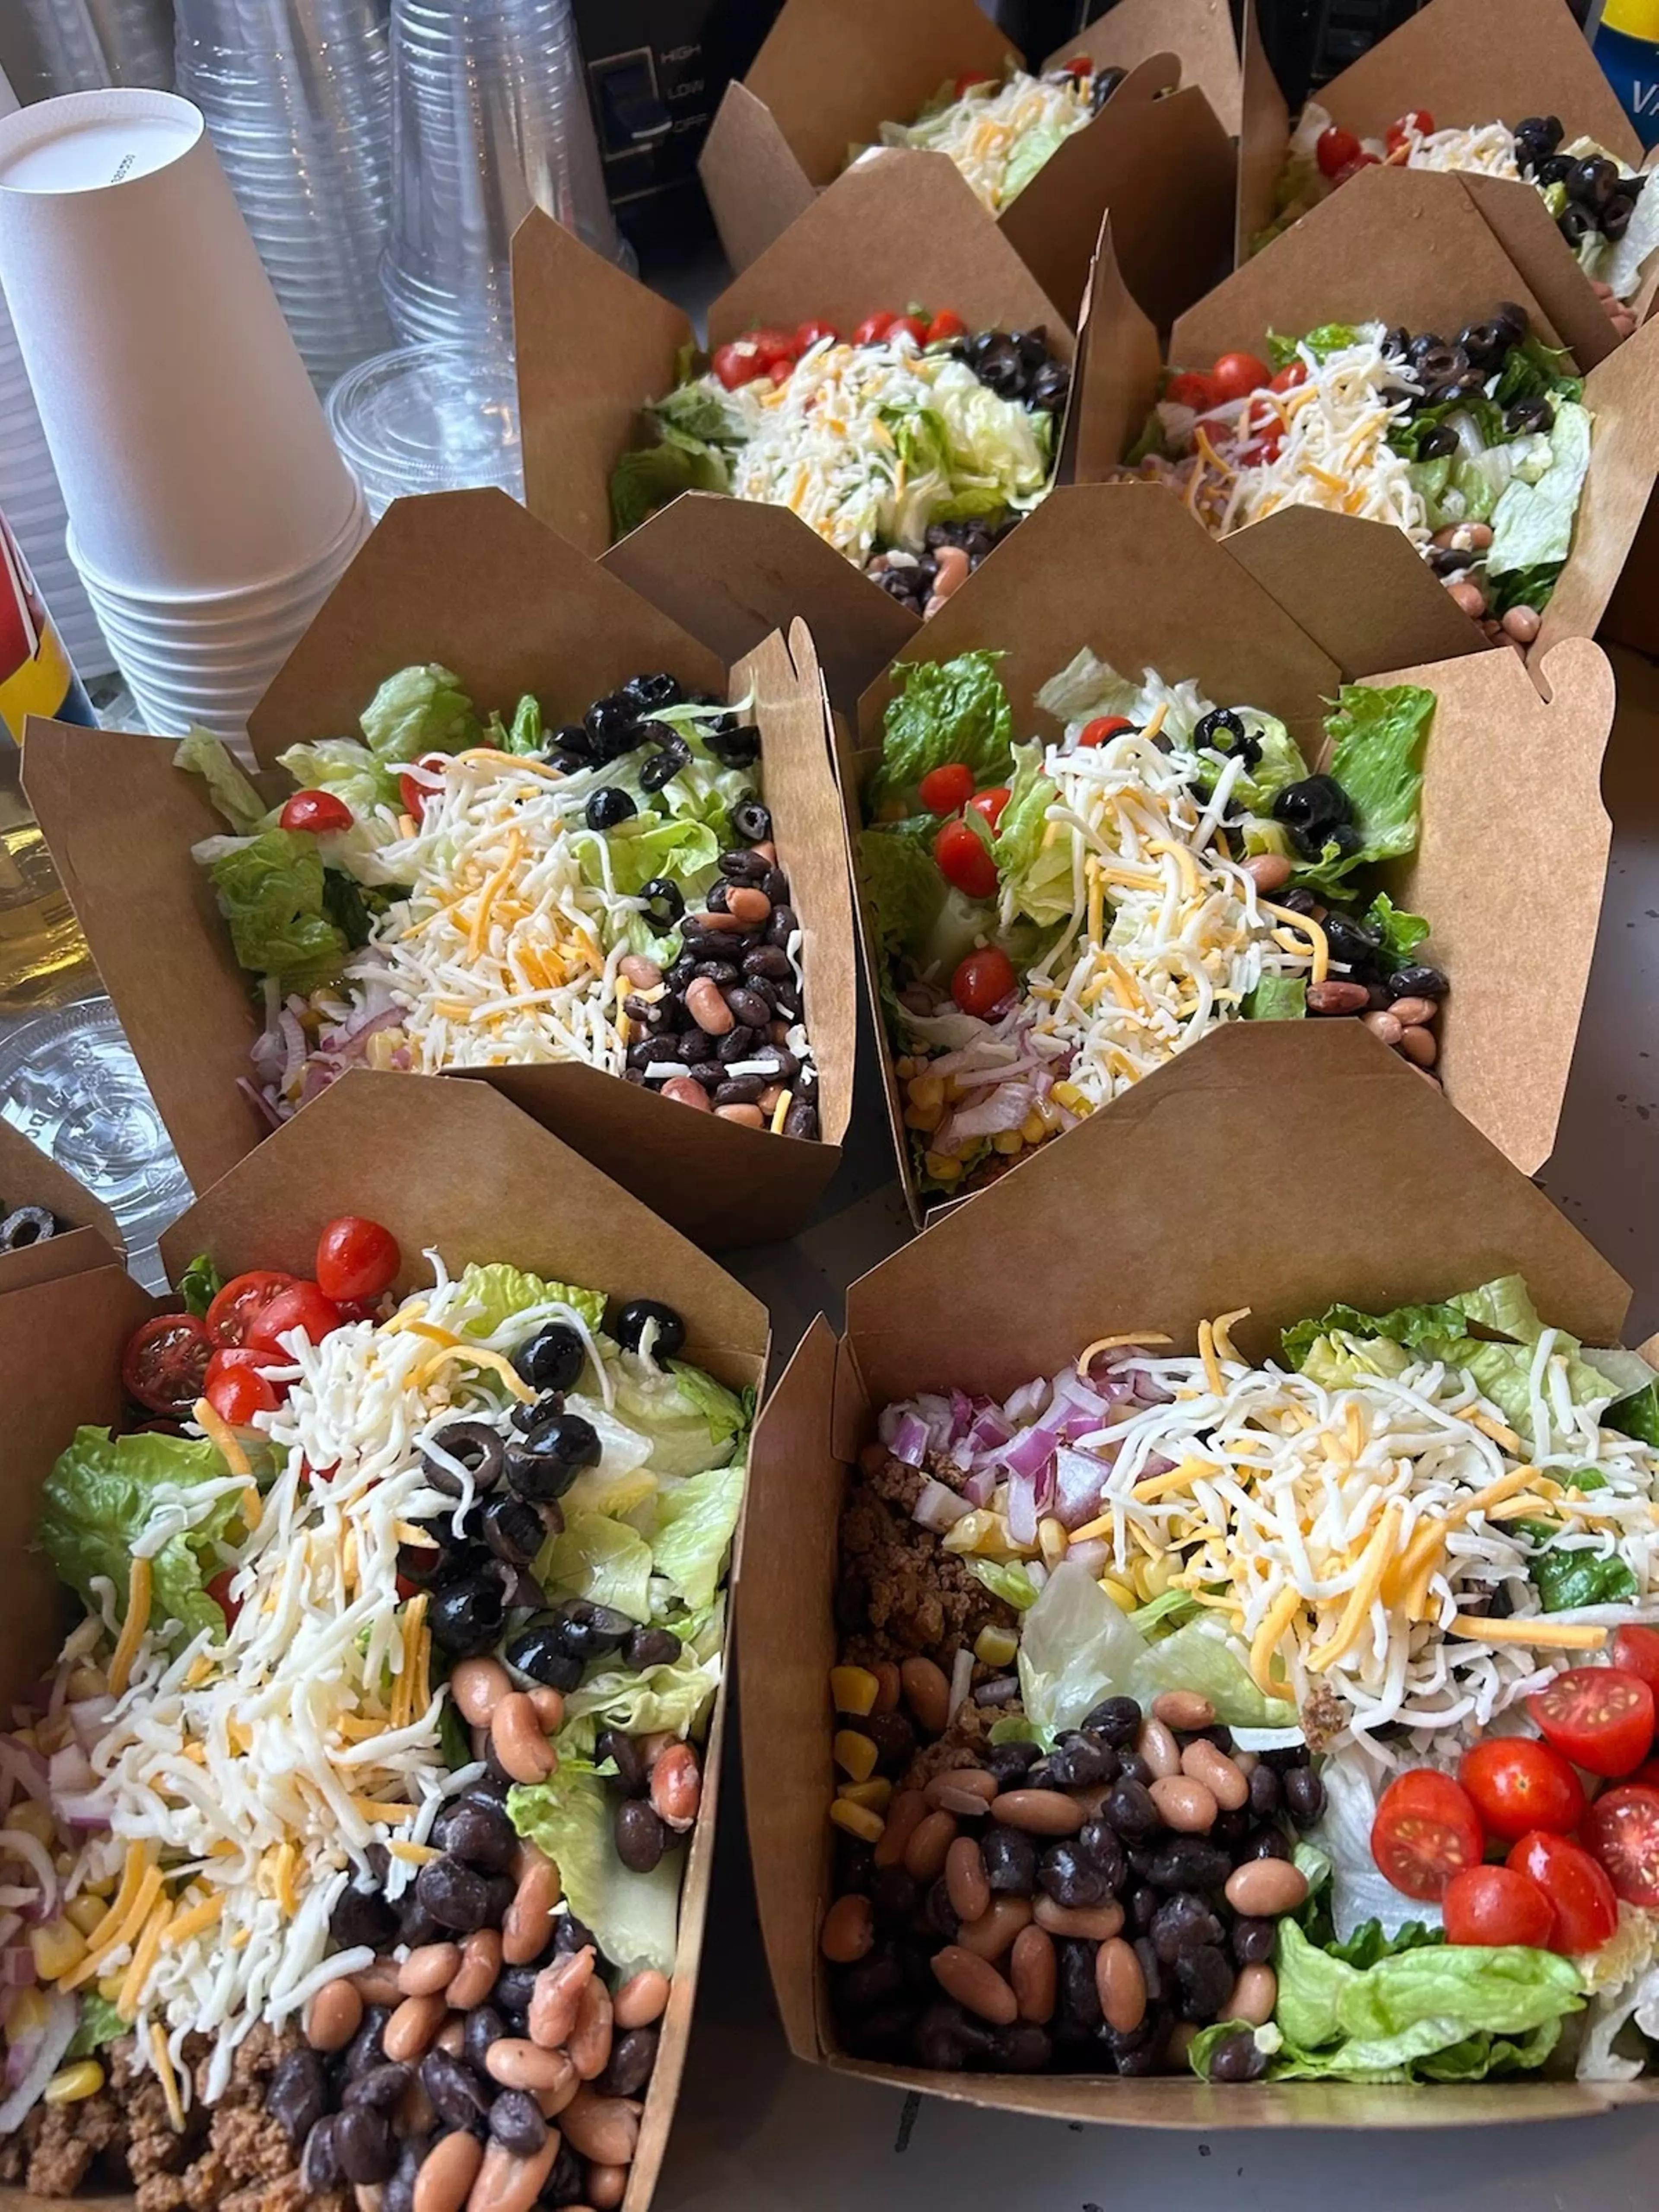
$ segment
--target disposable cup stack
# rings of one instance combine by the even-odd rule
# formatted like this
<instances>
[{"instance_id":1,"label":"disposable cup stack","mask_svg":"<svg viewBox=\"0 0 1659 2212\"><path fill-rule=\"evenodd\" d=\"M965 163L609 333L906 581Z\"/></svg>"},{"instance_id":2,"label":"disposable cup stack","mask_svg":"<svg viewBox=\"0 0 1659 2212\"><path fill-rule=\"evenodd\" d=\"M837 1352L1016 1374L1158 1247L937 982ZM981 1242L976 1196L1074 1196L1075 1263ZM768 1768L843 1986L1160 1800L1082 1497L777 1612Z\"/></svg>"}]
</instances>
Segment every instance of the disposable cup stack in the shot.
<instances>
[{"instance_id":1,"label":"disposable cup stack","mask_svg":"<svg viewBox=\"0 0 1659 2212\"><path fill-rule=\"evenodd\" d=\"M58 94L118 86L170 89L173 82L173 25L170 0L21 0L22 21L40 59L40 94Z\"/></svg>"},{"instance_id":2,"label":"disposable cup stack","mask_svg":"<svg viewBox=\"0 0 1659 2212\"><path fill-rule=\"evenodd\" d=\"M165 734L199 723L231 740L367 532L368 517L360 490L333 443L318 399L197 110L172 94L117 88L47 101L0 119L0 274L68 514L67 545L94 611L147 726Z\"/></svg>"},{"instance_id":3,"label":"disposable cup stack","mask_svg":"<svg viewBox=\"0 0 1659 2212\"><path fill-rule=\"evenodd\" d=\"M391 148L390 57L384 10L379 0L178 0L178 90L201 108L217 154L304 361L320 393L356 362L391 346L393 336L378 280L389 210Z\"/></svg>"}]
</instances>

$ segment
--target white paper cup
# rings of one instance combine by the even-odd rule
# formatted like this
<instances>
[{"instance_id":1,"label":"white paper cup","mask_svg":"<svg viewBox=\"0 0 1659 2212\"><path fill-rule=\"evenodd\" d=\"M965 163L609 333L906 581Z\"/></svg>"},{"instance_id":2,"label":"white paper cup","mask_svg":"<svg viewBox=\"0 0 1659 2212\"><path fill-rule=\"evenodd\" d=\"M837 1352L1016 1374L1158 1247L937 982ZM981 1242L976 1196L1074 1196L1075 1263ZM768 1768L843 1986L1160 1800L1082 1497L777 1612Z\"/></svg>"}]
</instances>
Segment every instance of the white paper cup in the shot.
<instances>
[{"instance_id":1,"label":"white paper cup","mask_svg":"<svg viewBox=\"0 0 1659 2212\"><path fill-rule=\"evenodd\" d=\"M0 272L72 523L80 565L130 592L222 592L285 578L312 566L348 529L358 497L195 107L169 94L118 88L43 102L0 118Z\"/></svg>"},{"instance_id":2,"label":"white paper cup","mask_svg":"<svg viewBox=\"0 0 1659 2212\"><path fill-rule=\"evenodd\" d=\"M67 533L68 552L89 589L149 620L177 619L188 631L210 620L240 622L255 614L290 605L308 594L322 595L338 579L366 538L373 525L366 501L354 481L351 487L353 502L342 531L310 561L273 575L228 588L190 588L145 583L136 586L106 573L88 558L72 520Z\"/></svg>"}]
</instances>

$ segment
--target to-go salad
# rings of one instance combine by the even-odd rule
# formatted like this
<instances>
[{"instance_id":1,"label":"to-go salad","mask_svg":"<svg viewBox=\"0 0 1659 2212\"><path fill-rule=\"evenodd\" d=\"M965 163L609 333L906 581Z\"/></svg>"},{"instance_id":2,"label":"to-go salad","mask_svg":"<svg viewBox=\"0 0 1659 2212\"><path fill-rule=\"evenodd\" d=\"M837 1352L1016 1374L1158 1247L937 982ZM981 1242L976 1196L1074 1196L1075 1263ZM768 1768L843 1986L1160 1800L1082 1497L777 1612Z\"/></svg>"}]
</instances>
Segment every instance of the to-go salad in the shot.
<instances>
[{"instance_id":1,"label":"to-go salad","mask_svg":"<svg viewBox=\"0 0 1659 2212\"><path fill-rule=\"evenodd\" d=\"M55 1664L0 1745L6 2070L0 2164L39 2192L66 2194L103 2158L158 2207L307 2201L385 2185L447 2202L599 2202L632 2154L674 1963L681 1850L701 1799L699 1741L721 1675L726 1561L742 1498L751 1405L681 1358L684 1321L648 1297L625 1304L496 1263L449 1274L434 1253L427 1287L398 1297L399 1248L374 1221L343 1216L322 1231L313 1279L257 1270L222 1283L205 1257L183 1279L189 1310L146 1322L126 1349L127 1427L81 1429L47 1479L36 1539L82 1609Z\"/></svg>"},{"instance_id":2,"label":"to-go salad","mask_svg":"<svg viewBox=\"0 0 1659 2212\"><path fill-rule=\"evenodd\" d=\"M970 331L957 313L914 307L873 313L848 335L819 320L788 331L758 327L705 357L688 349L675 389L645 411L649 440L622 456L611 481L614 528L620 537L683 492L696 489L789 507L834 548L921 614L946 599L1005 530L1041 501L1049 485L1071 378L1066 363L1050 352L1043 331Z\"/></svg>"},{"instance_id":3,"label":"to-go salad","mask_svg":"<svg viewBox=\"0 0 1659 2212\"><path fill-rule=\"evenodd\" d=\"M989 651L906 666L887 712L883 753L868 783L859 854L919 1182L932 1194L975 1186L1103 1105L1226 1020L1357 1015L1425 1073L1438 1056L1434 1025L1449 980L1421 955L1430 924L1369 887L1374 864L1409 855L1417 843L1421 766L1436 702L1421 687L1344 688L1331 720L1329 765L1313 775L1282 721L1250 705L1214 706L1192 681L1119 674L1085 647L1038 693L1035 705L1064 727L1058 739L1014 744L1014 711Z\"/></svg>"},{"instance_id":4,"label":"to-go salad","mask_svg":"<svg viewBox=\"0 0 1659 2212\"><path fill-rule=\"evenodd\" d=\"M580 722L548 729L535 696L522 698L509 728L497 714L481 721L453 673L424 665L390 677L363 713L362 735L292 746L281 761L301 789L270 809L222 745L198 731L181 744L179 763L204 775L230 831L197 846L229 924L238 961L261 982L265 1023L246 1088L275 1123L354 1065L414 1072L580 1061L743 1125L817 1137L817 1072L805 1027L804 934L760 794L760 732L739 707L688 692L670 673L640 674L591 706Z\"/></svg>"},{"instance_id":5,"label":"to-go salad","mask_svg":"<svg viewBox=\"0 0 1659 2212\"><path fill-rule=\"evenodd\" d=\"M842 1528L842 1663L836 1676L839 1900L825 1923L832 2002L850 2048L930 2066L1145 2072L1185 2066L1216 2079L1476 2080L1543 2068L1610 2080L1641 2072L1659 2035L1659 1761L1650 1761L1659 1668L1659 1376L1635 1353L1590 1349L1540 1319L1524 1283L1512 1277L1377 1316L1339 1305L1285 1330L1277 1358L1257 1364L1234 1346L1245 1311L1202 1322L1194 1354L1143 1332L1110 1333L1002 1402L954 1388L888 1407L854 1478ZM930 1977L903 1972L893 1867L910 1877Z\"/></svg>"},{"instance_id":6,"label":"to-go salad","mask_svg":"<svg viewBox=\"0 0 1659 2212\"><path fill-rule=\"evenodd\" d=\"M1636 326L1628 304L1640 287L1645 266L1659 243L1659 204L1645 194L1646 178L1586 136L1568 140L1559 116L1530 116L1511 126L1501 120L1443 129L1425 110L1407 110L1380 139L1364 139L1338 125L1317 102L1309 101L1299 118L1275 195L1278 211L1273 222L1252 240L1252 252L1260 250L1361 169L1380 164L1438 171L1459 171L1532 183L1602 298L1621 337Z\"/></svg>"},{"instance_id":7,"label":"to-go salad","mask_svg":"<svg viewBox=\"0 0 1659 2212\"><path fill-rule=\"evenodd\" d=\"M1590 459L1593 422L1567 359L1531 335L1526 310L1510 302L1449 337L1376 324L1324 325L1297 338L1273 338L1271 362L1242 351L1171 376L1129 461L1140 475L1168 484L1218 538L1293 504L1391 522L1406 532L1465 611L1497 641L1529 644L1571 547L1576 516Z\"/></svg>"},{"instance_id":8,"label":"to-go salad","mask_svg":"<svg viewBox=\"0 0 1659 2212\"><path fill-rule=\"evenodd\" d=\"M944 153L951 160L988 211L998 215L1017 198L1068 137L1088 125L1126 75L1121 68L1099 68L1082 56L1036 76L1011 64L1003 77L969 71L944 84L914 123L884 122L879 132L882 145ZM853 159L866 149L854 147Z\"/></svg>"}]
</instances>

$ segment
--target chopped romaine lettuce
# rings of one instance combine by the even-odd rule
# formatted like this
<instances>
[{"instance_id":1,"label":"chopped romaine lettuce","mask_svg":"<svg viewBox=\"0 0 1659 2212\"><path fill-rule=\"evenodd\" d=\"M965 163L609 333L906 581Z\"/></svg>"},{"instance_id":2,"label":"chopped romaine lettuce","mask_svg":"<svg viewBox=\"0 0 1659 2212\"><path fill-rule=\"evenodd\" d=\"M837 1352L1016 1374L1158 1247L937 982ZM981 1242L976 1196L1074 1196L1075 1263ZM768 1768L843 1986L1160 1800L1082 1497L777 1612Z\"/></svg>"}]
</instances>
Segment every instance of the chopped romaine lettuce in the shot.
<instances>
[{"instance_id":1,"label":"chopped romaine lettuce","mask_svg":"<svg viewBox=\"0 0 1659 2212\"><path fill-rule=\"evenodd\" d=\"M1024 1612L1034 1605L1039 1593L1019 1562L1000 1562L978 1555L968 1555L961 1562L993 1595L1017 1611Z\"/></svg>"},{"instance_id":2,"label":"chopped romaine lettuce","mask_svg":"<svg viewBox=\"0 0 1659 2212\"><path fill-rule=\"evenodd\" d=\"M624 1978L648 1968L672 1974L675 1960L682 1855L666 1852L652 1874L638 1875L624 1866L613 1845L613 1806L591 1759L574 1746L591 1747L592 1731L568 1728L557 1741L561 1764L548 1783L510 1790L507 1808L517 1829L556 1864L568 1908L592 1930L603 1954Z\"/></svg>"},{"instance_id":3,"label":"chopped romaine lettuce","mask_svg":"<svg viewBox=\"0 0 1659 2212\"><path fill-rule=\"evenodd\" d=\"M1073 908L1073 857L1069 837L1049 838L1047 809L1057 800L1057 787L1043 769L1043 747L1035 744L1014 748L1015 770L1009 794L994 834L993 850L1000 880L1012 896L1015 910L1044 927L1066 920Z\"/></svg>"},{"instance_id":4,"label":"chopped romaine lettuce","mask_svg":"<svg viewBox=\"0 0 1659 2212\"><path fill-rule=\"evenodd\" d=\"M566 1713L572 1722L590 1721L597 1727L616 1727L635 1735L667 1730L685 1738L701 1732L721 1680L725 1604L722 1598L705 1613L664 1621L683 1641L676 1659L641 1670L617 1666L592 1672L567 1698Z\"/></svg>"},{"instance_id":5,"label":"chopped romaine lettuce","mask_svg":"<svg viewBox=\"0 0 1659 2212\"><path fill-rule=\"evenodd\" d=\"M857 841L860 872L884 970L902 952L917 953L931 932L945 901L947 885L933 859L932 847L939 825L934 817L924 816L863 830Z\"/></svg>"},{"instance_id":6,"label":"chopped romaine lettuce","mask_svg":"<svg viewBox=\"0 0 1659 2212\"><path fill-rule=\"evenodd\" d=\"M1378 689L1345 684L1327 727L1334 741L1328 772L1342 787L1350 800L1358 845L1347 854L1329 842L1317 863L1298 866L1294 881L1322 896L1342 897L1347 878L1359 867L1411 854L1417 842L1422 757L1436 706L1435 695L1421 686L1402 685Z\"/></svg>"},{"instance_id":7,"label":"chopped romaine lettuce","mask_svg":"<svg viewBox=\"0 0 1659 2212\"><path fill-rule=\"evenodd\" d=\"M596 1331L603 1325L606 1295L548 1279L504 1263L472 1264L464 1269L459 1285L465 1303L481 1309L467 1322L461 1333L483 1339L492 1337L516 1316L554 1304L568 1305L579 1314L590 1328Z\"/></svg>"},{"instance_id":8,"label":"chopped romaine lettuce","mask_svg":"<svg viewBox=\"0 0 1659 2212\"><path fill-rule=\"evenodd\" d=\"M686 1607L699 1613L712 1603L726 1565L741 1508L746 1476L746 1460L740 1458L725 1467L713 1468L659 1490L650 1545L654 1571L672 1583Z\"/></svg>"},{"instance_id":9,"label":"chopped romaine lettuce","mask_svg":"<svg viewBox=\"0 0 1659 2212\"><path fill-rule=\"evenodd\" d=\"M680 1371L662 1369L631 1353L614 1355L608 1362L615 1389L615 1417L649 1443L647 1464L656 1474L671 1479L688 1478L725 1465L732 1457L732 1441L739 1430L711 1420L706 1377L689 1389Z\"/></svg>"},{"instance_id":10,"label":"chopped romaine lettuce","mask_svg":"<svg viewBox=\"0 0 1659 2212\"><path fill-rule=\"evenodd\" d=\"M77 1999L79 2012L75 2033L64 2056L66 2062L89 2057L112 2041L130 2033L130 2025L113 2003L94 1988L80 1990Z\"/></svg>"},{"instance_id":11,"label":"chopped romaine lettuce","mask_svg":"<svg viewBox=\"0 0 1659 2212\"><path fill-rule=\"evenodd\" d=\"M729 488L728 472L723 461L713 447L666 434L658 445L626 451L617 462L609 482L613 534L621 538L683 493L693 490L723 492Z\"/></svg>"},{"instance_id":12,"label":"chopped romaine lettuce","mask_svg":"<svg viewBox=\"0 0 1659 2212\"><path fill-rule=\"evenodd\" d=\"M211 799L233 831L240 835L253 834L269 812L262 799L228 747L221 740L199 726L193 726L177 745L173 757L177 768L202 775Z\"/></svg>"},{"instance_id":13,"label":"chopped romaine lettuce","mask_svg":"<svg viewBox=\"0 0 1659 2212\"><path fill-rule=\"evenodd\" d=\"M636 1530L620 1522L597 1513L571 1512L562 1532L550 1539L536 1561L536 1578L551 1600L576 1597L613 1608L641 1624L650 1620L652 1611L649 1587L653 1569L652 1548Z\"/></svg>"},{"instance_id":14,"label":"chopped romaine lettuce","mask_svg":"<svg viewBox=\"0 0 1659 2212\"><path fill-rule=\"evenodd\" d=\"M456 753L478 743L483 732L471 701L453 673L434 663L405 668L384 681L360 719L363 734L378 761L387 767L412 762L427 751Z\"/></svg>"},{"instance_id":15,"label":"chopped romaine lettuce","mask_svg":"<svg viewBox=\"0 0 1659 2212\"><path fill-rule=\"evenodd\" d=\"M1591 417L1580 404L1559 403L1548 436L1551 455L1550 467L1533 483L1517 477L1507 486L1492 513L1493 538L1486 556L1487 574L1496 576L1565 562L1570 551L1577 507L1590 460Z\"/></svg>"},{"instance_id":16,"label":"chopped romaine lettuce","mask_svg":"<svg viewBox=\"0 0 1659 2212\"><path fill-rule=\"evenodd\" d=\"M1395 907L1386 893L1380 893L1376 896L1362 917L1362 926L1376 933L1391 963L1399 967L1409 962L1414 951L1431 934L1431 926L1426 918Z\"/></svg>"},{"instance_id":17,"label":"chopped romaine lettuce","mask_svg":"<svg viewBox=\"0 0 1659 2212\"><path fill-rule=\"evenodd\" d=\"M199 1317L205 1316L214 1298L223 1286L223 1278L208 1253L196 1255L180 1275L177 1287L188 1311Z\"/></svg>"},{"instance_id":18,"label":"chopped romaine lettuce","mask_svg":"<svg viewBox=\"0 0 1659 2212\"><path fill-rule=\"evenodd\" d=\"M1264 974L1243 999L1240 1010L1243 1018L1254 1020L1303 1019L1306 1014L1307 978L1275 973Z\"/></svg>"},{"instance_id":19,"label":"chopped romaine lettuce","mask_svg":"<svg viewBox=\"0 0 1659 2212\"><path fill-rule=\"evenodd\" d=\"M283 991L307 992L338 975L350 947L345 934L328 915L324 861L314 836L274 828L231 845L212 861L209 872L230 929L239 964L253 973L273 975Z\"/></svg>"},{"instance_id":20,"label":"chopped romaine lettuce","mask_svg":"<svg viewBox=\"0 0 1659 2212\"><path fill-rule=\"evenodd\" d=\"M945 662L902 664L896 671L900 687L885 710L883 756L872 780L869 796L872 810L880 810L889 800L902 796L912 800L923 777L935 768L952 763L966 763L981 786L1005 774L1012 761L1012 713L1007 694L995 670L1000 653L977 649Z\"/></svg>"}]
</instances>

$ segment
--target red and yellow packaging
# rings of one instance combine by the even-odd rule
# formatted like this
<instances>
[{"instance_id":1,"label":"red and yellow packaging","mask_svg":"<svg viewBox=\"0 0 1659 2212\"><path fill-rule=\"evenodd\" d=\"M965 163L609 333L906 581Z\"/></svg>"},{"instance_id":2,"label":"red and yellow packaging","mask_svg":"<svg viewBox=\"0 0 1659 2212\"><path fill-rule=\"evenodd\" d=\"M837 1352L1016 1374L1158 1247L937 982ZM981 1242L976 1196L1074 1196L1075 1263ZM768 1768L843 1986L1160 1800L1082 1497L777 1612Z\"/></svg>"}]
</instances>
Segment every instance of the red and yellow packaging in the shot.
<instances>
[{"instance_id":1,"label":"red and yellow packaging","mask_svg":"<svg viewBox=\"0 0 1659 2212\"><path fill-rule=\"evenodd\" d=\"M20 744L29 714L93 726L96 716L39 592L21 550L0 516L0 726Z\"/></svg>"}]
</instances>

